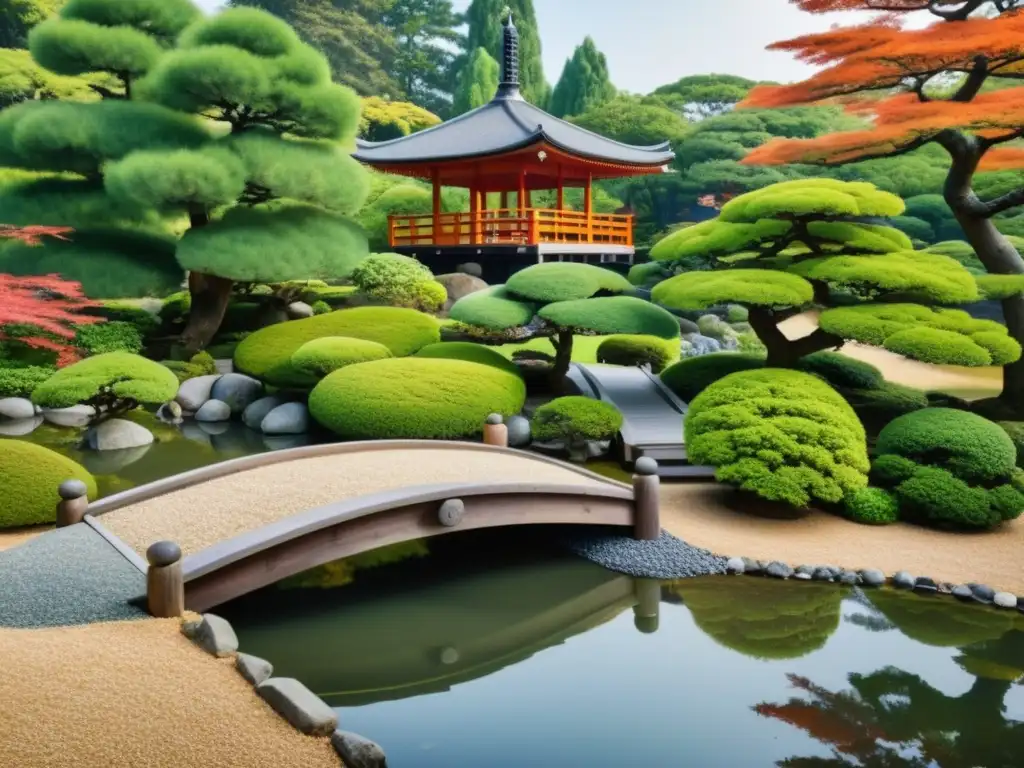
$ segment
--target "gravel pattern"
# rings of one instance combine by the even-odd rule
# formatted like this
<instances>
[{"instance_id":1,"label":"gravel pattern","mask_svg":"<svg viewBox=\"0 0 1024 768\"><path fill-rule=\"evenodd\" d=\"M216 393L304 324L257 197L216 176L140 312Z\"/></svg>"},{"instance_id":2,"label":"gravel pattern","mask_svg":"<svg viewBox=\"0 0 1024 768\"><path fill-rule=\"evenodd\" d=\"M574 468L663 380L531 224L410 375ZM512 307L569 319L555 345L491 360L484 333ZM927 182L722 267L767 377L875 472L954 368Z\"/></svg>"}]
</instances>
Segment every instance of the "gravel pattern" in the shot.
<instances>
[{"instance_id":1,"label":"gravel pattern","mask_svg":"<svg viewBox=\"0 0 1024 768\"><path fill-rule=\"evenodd\" d=\"M120 766L159 768L202 766L230 768L339 768L340 762L328 738L313 738L300 734L263 702L235 668L233 659L215 659L193 645L180 631L179 619L145 620L35 630L0 629L0 657L8 661L0 678L0 701L17 704L5 707L0 745L0 765L21 768L94 768Z\"/></svg>"},{"instance_id":2,"label":"gravel pattern","mask_svg":"<svg viewBox=\"0 0 1024 768\"><path fill-rule=\"evenodd\" d=\"M726 558L692 546L663 530L658 540L640 541L627 536L603 533L599 534L573 534L566 541L568 548L578 555L611 570L639 578L673 579L726 573Z\"/></svg>"},{"instance_id":3,"label":"gravel pattern","mask_svg":"<svg viewBox=\"0 0 1024 768\"><path fill-rule=\"evenodd\" d=\"M20 546L0 553L0 627L40 627L69 625L145 617L146 613L128 602L145 595L145 577L94 531L83 523L45 533ZM18 765L1 760L0 765Z\"/></svg>"},{"instance_id":4,"label":"gravel pattern","mask_svg":"<svg viewBox=\"0 0 1024 768\"><path fill-rule=\"evenodd\" d=\"M450 482L498 482L520 480L541 483L600 485L605 484L552 464L543 463L527 456L466 450L436 449L396 449L302 459L243 472L210 481L103 515L101 523L141 554L153 542L166 539L177 542L186 556L209 546L292 515L338 501L399 487Z\"/></svg>"}]
</instances>

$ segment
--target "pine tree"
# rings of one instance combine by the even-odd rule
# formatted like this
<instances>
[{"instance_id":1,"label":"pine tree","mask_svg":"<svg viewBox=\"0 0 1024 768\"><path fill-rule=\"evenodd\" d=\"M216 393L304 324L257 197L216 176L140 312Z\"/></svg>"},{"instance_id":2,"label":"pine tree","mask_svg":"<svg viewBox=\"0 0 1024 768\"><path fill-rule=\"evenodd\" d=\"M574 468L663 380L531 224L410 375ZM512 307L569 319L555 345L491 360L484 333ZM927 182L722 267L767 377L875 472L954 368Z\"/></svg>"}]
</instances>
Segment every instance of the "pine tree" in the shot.
<instances>
[{"instance_id":1,"label":"pine tree","mask_svg":"<svg viewBox=\"0 0 1024 768\"><path fill-rule=\"evenodd\" d=\"M606 58L597 48L593 40L588 36L581 45L576 48L572 57L568 59L562 74L553 91L550 103L550 112L557 117L573 116L583 114L587 110L611 100L616 93L614 86L610 83Z\"/></svg>"},{"instance_id":2,"label":"pine tree","mask_svg":"<svg viewBox=\"0 0 1024 768\"><path fill-rule=\"evenodd\" d=\"M0 0L0 48L23 48L26 44L28 31L34 26L55 13L66 0Z\"/></svg>"},{"instance_id":3,"label":"pine tree","mask_svg":"<svg viewBox=\"0 0 1024 768\"><path fill-rule=\"evenodd\" d=\"M451 48L461 42L461 35L455 30L460 23L459 15L453 11L451 0L395 0L382 17L382 23L396 36L397 54L389 72L402 88L408 100L433 112L445 111L449 108L453 82L452 70L455 56Z\"/></svg>"},{"instance_id":4,"label":"pine tree","mask_svg":"<svg viewBox=\"0 0 1024 768\"><path fill-rule=\"evenodd\" d=\"M532 0L472 0L466 14L466 20L469 26L465 50L472 52L482 47L499 63L502 59L503 37L503 22L508 15L502 12L510 8L520 39L520 49L519 53L521 90L524 98L542 109L546 109L551 95L551 88L544 76L541 53L541 42Z\"/></svg>"},{"instance_id":5,"label":"pine tree","mask_svg":"<svg viewBox=\"0 0 1024 768\"><path fill-rule=\"evenodd\" d=\"M483 48L477 48L472 54L461 71L454 96L452 108L453 115L459 115L488 103L494 96L500 80L500 64Z\"/></svg>"}]
</instances>

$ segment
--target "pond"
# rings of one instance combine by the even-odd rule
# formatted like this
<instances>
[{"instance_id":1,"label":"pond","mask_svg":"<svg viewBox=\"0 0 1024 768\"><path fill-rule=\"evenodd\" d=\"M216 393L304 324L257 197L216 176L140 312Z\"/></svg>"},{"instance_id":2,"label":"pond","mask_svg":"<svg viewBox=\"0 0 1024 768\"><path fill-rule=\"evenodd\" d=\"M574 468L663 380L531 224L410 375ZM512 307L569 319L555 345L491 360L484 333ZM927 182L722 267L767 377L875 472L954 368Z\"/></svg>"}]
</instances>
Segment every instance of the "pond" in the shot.
<instances>
[{"instance_id":1,"label":"pond","mask_svg":"<svg viewBox=\"0 0 1024 768\"><path fill-rule=\"evenodd\" d=\"M713 577L666 584L632 579L568 555L526 529L442 537L337 562L218 608L239 633L241 650L271 660L278 676L299 678L339 711L340 726L380 742L393 768L564 768L675 767L835 766L997 768L1021 766L1024 743L1024 617L943 598L742 577ZM653 595L656 620L646 599Z\"/></svg>"}]
</instances>

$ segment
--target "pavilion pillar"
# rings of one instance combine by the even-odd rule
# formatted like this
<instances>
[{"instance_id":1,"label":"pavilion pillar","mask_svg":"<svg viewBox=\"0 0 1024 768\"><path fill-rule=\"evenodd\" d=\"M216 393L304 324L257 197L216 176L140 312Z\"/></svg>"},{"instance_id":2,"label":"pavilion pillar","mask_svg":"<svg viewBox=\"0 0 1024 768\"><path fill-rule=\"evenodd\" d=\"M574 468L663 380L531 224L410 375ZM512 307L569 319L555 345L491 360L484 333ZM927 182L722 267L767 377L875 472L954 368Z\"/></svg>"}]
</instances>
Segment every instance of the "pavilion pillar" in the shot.
<instances>
[{"instance_id":1,"label":"pavilion pillar","mask_svg":"<svg viewBox=\"0 0 1024 768\"><path fill-rule=\"evenodd\" d=\"M432 243L437 245L440 241L441 231L441 189L439 169L435 167L432 171Z\"/></svg>"},{"instance_id":2,"label":"pavilion pillar","mask_svg":"<svg viewBox=\"0 0 1024 768\"><path fill-rule=\"evenodd\" d=\"M584 208L586 224L586 242L591 243L593 240L592 217L592 184L593 178L592 173L588 173L586 184L584 191Z\"/></svg>"},{"instance_id":3,"label":"pavilion pillar","mask_svg":"<svg viewBox=\"0 0 1024 768\"><path fill-rule=\"evenodd\" d=\"M503 211L507 211L509 208L509 194L507 190L503 190L500 194L500 209Z\"/></svg>"},{"instance_id":4,"label":"pavilion pillar","mask_svg":"<svg viewBox=\"0 0 1024 768\"><path fill-rule=\"evenodd\" d=\"M560 211L564 209L564 168L560 163L558 167L557 181L556 204L556 209Z\"/></svg>"},{"instance_id":5,"label":"pavilion pillar","mask_svg":"<svg viewBox=\"0 0 1024 768\"><path fill-rule=\"evenodd\" d=\"M479 211L480 195L479 189L475 185L470 188L470 243L474 245L479 243L480 239L480 215Z\"/></svg>"}]
</instances>

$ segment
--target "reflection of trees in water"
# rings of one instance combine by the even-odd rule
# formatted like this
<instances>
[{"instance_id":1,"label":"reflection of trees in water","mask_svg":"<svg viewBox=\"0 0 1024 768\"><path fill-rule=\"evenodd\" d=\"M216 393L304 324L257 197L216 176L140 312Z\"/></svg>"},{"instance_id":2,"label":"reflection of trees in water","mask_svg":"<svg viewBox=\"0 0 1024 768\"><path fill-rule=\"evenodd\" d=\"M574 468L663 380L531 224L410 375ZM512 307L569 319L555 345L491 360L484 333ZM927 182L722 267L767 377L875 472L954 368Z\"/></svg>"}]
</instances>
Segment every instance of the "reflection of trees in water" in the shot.
<instances>
[{"instance_id":1,"label":"reflection of trees in water","mask_svg":"<svg viewBox=\"0 0 1024 768\"><path fill-rule=\"evenodd\" d=\"M426 540L413 540L383 547L324 564L283 580L278 584L281 589L308 588L328 589L346 585L354 581L356 572L391 564L414 558L424 557L430 554Z\"/></svg>"},{"instance_id":2,"label":"reflection of trees in water","mask_svg":"<svg viewBox=\"0 0 1024 768\"><path fill-rule=\"evenodd\" d=\"M815 583L797 584L771 579L720 577L708 577L686 580L670 585L667 591L679 594L692 615L697 626L719 644L748 656L765 660L798 658L821 648L838 626L844 590L833 585Z\"/></svg>"},{"instance_id":3,"label":"reflection of trees in water","mask_svg":"<svg viewBox=\"0 0 1024 768\"><path fill-rule=\"evenodd\" d=\"M871 593L870 604L906 636L924 644L941 647L960 647L1000 637L1021 622L1017 613L979 605L958 605L943 597L922 597L912 593L889 590L879 590Z\"/></svg>"}]
</instances>

